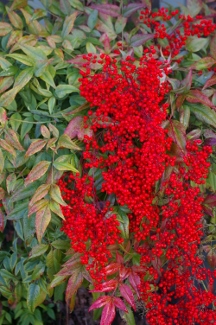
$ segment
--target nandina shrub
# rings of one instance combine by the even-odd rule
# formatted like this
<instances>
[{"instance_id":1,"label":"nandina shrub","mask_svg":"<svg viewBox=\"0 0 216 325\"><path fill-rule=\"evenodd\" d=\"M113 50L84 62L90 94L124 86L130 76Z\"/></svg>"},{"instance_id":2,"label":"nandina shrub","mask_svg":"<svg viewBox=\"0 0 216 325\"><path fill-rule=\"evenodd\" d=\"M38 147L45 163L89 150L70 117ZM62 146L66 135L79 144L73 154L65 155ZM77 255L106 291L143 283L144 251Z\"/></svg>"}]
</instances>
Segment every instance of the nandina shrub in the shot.
<instances>
[{"instance_id":1,"label":"nandina shrub","mask_svg":"<svg viewBox=\"0 0 216 325\"><path fill-rule=\"evenodd\" d=\"M208 324L215 323L216 317L214 310L215 296L212 290L215 272L206 269L201 258L197 254L203 235L203 195L198 185L205 184L210 164L208 160L212 150L210 146L202 144L198 137L186 137L184 125L172 118L166 98L171 91L172 61L184 65L184 59L181 55L181 50L191 36L197 35L197 42L203 36L208 36L215 31L215 25L201 16L196 17L197 21L189 16L179 16L185 21L170 35L165 27L155 19L162 16L163 20L168 21L180 14L178 10L169 13L164 9L152 14L147 8L140 17L150 29L153 25L155 42L144 50L144 54L138 61L132 56L121 57L120 52L115 51L116 55L94 54L83 55L79 61L71 60L81 66L80 93L90 104L91 109L83 119L83 128L89 131L84 137L83 168L80 175L67 174L58 182L68 206L62 208L66 218L62 230L69 236L76 258L76 262L72 259L74 265L84 265L84 274L69 279L79 285L88 272L91 278L92 292L102 293L89 310L102 307L101 324L111 324L117 307L125 320L130 324L129 305L135 310L137 301L141 301L146 311L146 319L149 324ZM158 38L168 41L164 51L163 62L158 57ZM75 119L65 131L69 136L74 136ZM197 102L201 100L185 95L180 101ZM96 65L103 70L97 73L92 72ZM188 77L188 83L192 83L191 70ZM204 61L214 63L210 57Z\"/></svg>"},{"instance_id":2,"label":"nandina shrub","mask_svg":"<svg viewBox=\"0 0 216 325\"><path fill-rule=\"evenodd\" d=\"M128 325L135 324L133 310L141 310L148 324L215 324L214 270L215 266L215 192L216 188L215 147L216 114L215 109L215 28L210 7L199 1L189 1L187 8L151 10L149 2L122 4L86 3L78 0L42 1L46 9L34 10L23 0L15 0L9 7L2 7L3 20L0 24L0 37L2 49L0 56L0 121L1 125L0 154L1 161L0 172L0 223L1 233L0 275L1 323L8 324L15 322L24 325L50 323L56 316L53 310L61 312L63 293L71 312L74 308L77 289L82 285L92 292L94 317L101 317L101 324L110 325L117 310Z\"/></svg>"}]
</instances>

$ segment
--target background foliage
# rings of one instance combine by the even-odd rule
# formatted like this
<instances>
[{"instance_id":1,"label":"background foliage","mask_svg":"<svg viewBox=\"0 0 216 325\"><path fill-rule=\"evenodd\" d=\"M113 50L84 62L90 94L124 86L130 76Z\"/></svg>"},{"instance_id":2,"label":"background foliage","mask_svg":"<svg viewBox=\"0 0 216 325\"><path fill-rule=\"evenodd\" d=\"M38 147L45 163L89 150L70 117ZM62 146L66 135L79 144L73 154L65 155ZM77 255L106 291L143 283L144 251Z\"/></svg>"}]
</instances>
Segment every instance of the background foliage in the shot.
<instances>
[{"instance_id":1,"label":"background foliage","mask_svg":"<svg viewBox=\"0 0 216 325\"><path fill-rule=\"evenodd\" d=\"M80 154L83 148L82 140L85 132L80 124L75 141L64 132L70 121L75 117L87 114L88 104L79 94L79 71L75 64L80 64L82 53L113 53L119 49L117 41L124 41L124 47L121 51L123 57L129 54L133 55L138 59L143 55L143 45L150 44L150 33L144 24L139 22L136 15L139 10L146 6L150 7L150 1L146 0L141 3L121 1L113 6L103 6L98 1L85 3L78 0L42 0L45 9L32 9L25 0L14 0L10 6L0 5L3 19L0 23L0 169L0 248L0 324L32 324L36 325L53 323L66 289L66 281L71 275L66 263L64 276L53 277L60 271L63 264L70 258L70 242L61 231L61 221L63 217L60 206L64 204L57 181L65 171L76 171L81 169ZM215 77L213 71L207 71L216 63L216 36L198 40L192 37L187 44L181 67L173 68L173 77L169 80L173 88L168 99L173 117L176 121L175 135L181 145L185 137L193 138L200 137L215 149L216 141L216 115L215 111L216 103ZM216 213L215 209L216 171L216 157L214 153L211 157L211 168L206 185L202 186L203 192L208 194L205 201L206 217L206 236L204 240L208 245L208 260L211 266L215 268ZM190 0L188 8L183 8L186 13L197 14L201 11L207 16L213 13L205 2ZM73 291L67 290L67 299L72 311L75 301ZM166 46L161 39L161 47ZM179 105L184 101L184 109Z\"/></svg>"}]
</instances>

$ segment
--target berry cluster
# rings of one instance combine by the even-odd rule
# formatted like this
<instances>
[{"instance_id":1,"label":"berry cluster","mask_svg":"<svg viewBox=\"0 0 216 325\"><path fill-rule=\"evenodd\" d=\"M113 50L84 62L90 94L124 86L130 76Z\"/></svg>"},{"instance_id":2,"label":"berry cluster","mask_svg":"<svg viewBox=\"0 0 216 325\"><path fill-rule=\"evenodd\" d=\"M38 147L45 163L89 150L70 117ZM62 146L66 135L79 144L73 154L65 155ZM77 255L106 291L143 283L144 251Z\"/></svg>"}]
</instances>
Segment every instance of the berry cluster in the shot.
<instances>
[{"instance_id":1,"label":"berry cluster","mask_svg":"<svg viewBox=\"0 0 216 325\"><path fill-rule=\"evenodd\" d=\"M212 307L216 301L212 291L214 271L204 269L202 260L197 253L203 234L203 212L202 208L203 198L199 188L206 181L209 165L208 158L211 153L210 146L202 146L200 140L190 140L184 135L183 145L179 143L172 119L167 116L168 105L166 98L171 89L166 77L172 70L166 61L159 61L155 56L157 43L144 50L144 56L137 62L132 56L122 59L103 54L85 54L83 59L80 83L80 94L91 104L87 116L83 116L83 127L92 131L83 137L85 148L82 154L82 175L65 175L59 182L64 198L69 205L62 208L66 219L62 229L69 236L73 250L82 254L81 261L90 273L95 291L106 292L108 296L101 297L93 305L92 309L107 306L102 316L104 320L107 308L127 310L121 298L135 309L134 295L144 303L147 313L146 317L150 325L216 324L216 315ZM189 36L207 37L216 29L212 21L199 16L194 20L190 16L182 17L177 9L170 13L165 9L161 9L156 13L151 13L147 9L142 11L139 19L155 32L155 38L167 39L169 45L164 50L164 54L175 57L184 45ZM182 23L169 33L166 24L172 17L179 17ZM126 224L118 215L118 208L127 209ZM133 264L133 253L140 257L139 266ZM101 71L96 74L90 69L96 66L101 66ZM180 122L174 121L177 129ZM122 230L122 222L127 229ZM160 24L159 19L163 20L165 24ZM120 41L117 46L123 46Z\"/></svg>"},{"instance_id":2,"label":"berry cluster","mask_svg":"<svg viewBox=\"0 0 216 325\"><path fill-rule=\"evenodd\" d=\"M161 39L167 41L168 45L164 47L163 52L165 56L170 54L174 57L179 54L180 51L185 44L189 36L207 37L215 31L216 26L211 19L204 18L202 15L198 15L194 18L188 15L186 16L179 13L179 10L175 10L171 12L166 8L161 8L156 12L152 13L149 9L141 10L139 20L149 27L154 33L156 39ZM166 23L176 18L179 21L181 21L181 24L177 24L175 28L170 28Z\"/></svg>"}]
</instances>

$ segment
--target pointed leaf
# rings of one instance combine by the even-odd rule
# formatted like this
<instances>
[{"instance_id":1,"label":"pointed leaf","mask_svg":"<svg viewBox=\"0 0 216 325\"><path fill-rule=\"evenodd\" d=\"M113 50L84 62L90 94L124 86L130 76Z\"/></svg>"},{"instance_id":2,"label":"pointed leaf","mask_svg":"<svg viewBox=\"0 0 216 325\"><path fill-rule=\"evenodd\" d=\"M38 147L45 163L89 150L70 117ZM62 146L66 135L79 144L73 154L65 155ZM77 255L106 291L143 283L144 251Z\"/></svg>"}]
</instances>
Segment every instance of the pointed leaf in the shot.
<instances>
[{"instance_id":1,"label":"pointed leaf","mask_svg":"<svg viewBox=\"0 0 216 325\"><path fill-rule=\"evenodd\" d=\"M210 53L213 58L216 59L216 35L215 33L210 42Z\"/></svg>"},{"instance_id":2,"label":"pointed leaf","mask_svg":"<svg viewBox=\"0 0 216 325\"><path fill-rule=\"evenodd\" d=\"M49 193L52 199L56 202L63 206L67 206L67 203L63 200L59 186L55 184L52 184L51 186L50 193Z\"/></svg>"},{"instance_id":3,"label":"pointed leaf","mask_svg":"<svg viewBox=\"0 0 216 325\"><path fill-rule=\"evenodd\" d=\"M25 180L25 186L26 186L31 183L40 178L45 174L48 169L50 165L50 162L46 161L41 161L36 165L35 165L28 175Z\"/></svg>"},{"instance_id":4,"label":"pointed leaf","mask_svg":"<svg viewBox=\"0 0 216 325\"><path fill-rule=\"evenodd\" d=\"M201 70L211 68L216 62L216 60L211 57L205 57L201 59L192 65L191 68L193 68L197 70Z\"/></svg>"},{"instance_id":5,"label":"pointed leaf","mask_svg":"<svg viewBox=\"0 0 216 325\"><path fill-rule=\"evenodd\" d=\"M25 155L29 157L30 156L34 154L39 151L41 151L42 148L46 145L47 141L48 140L37 139L39 140L34 140L30 145Z\"/></svg>"},{"instance_id":6,"label":"pointed leaf","mask_svg":"<svg viewBox=\"0 0 216 325\"><path fill-rule=\"evenodd\" d=\"M60 136L58 143L58 148L62 148L60 147L67 148L73 150L80 150L80 148L73 142L69 136L70 135L64 134Z\"/></svg>"},{"instance_id":7,"label":"pointed leaf","mask_svg":"<svg viewBox=\"0 0 216 325\"><path fill-rule=\"evenodd\" d=\"M8 152L13 156L15 157L16 155L16 153L13 147L7 142L3 139L0 139L0 147L1 147Z\"/></svg>"},{"instance_id":8,"label":"pointed leaf","mask_svg":"<svg viewBox=\"0 0 216 325\"><path fill-rule=\"evenodd\" d=\"M61 99L62 98L66 96L66 95L71 93L76 92L78 93L79 91L79 89L72 85L61 84L56 87L55 92L56 96Z\"/></svg>"},{"instance_id":9,"label":"pointed leaf","mask_svg":"<svg viewBox=\"0 0 216 325\"><path fill-rule=\"evenodd\" d=\"M120 290L121 295L129 304L135 311L136 309L136 307L133 293L129 286L125 284L121 284L119 288Z\"/></svg>"},{"instance_id":10,"label":"pointed leaf","mask_svg":"<svg viewBox=\"0 0 216 325\"><path fill-rule=\"evenodd\" d=\"M202 104L207 106L212 107L214 106L210 99L204 94L201 91L197 89L195 90L191 90L186 96L186 100L191 103L202 103Z\"/></svg>"},{"instance_id":11,"label":"pointed leaf","mask_svg":"<svg viewBox=\"0 0 216 325\"><path fill-rule=\"evenodd\" d=\"M35 246L34 246L31 251L30 254L30 258L31 258L43 255L47 250L48 250L49 246L48 244L40 244Z\"/></svg>"},{"instance_id":12,"label":"pointed leaf","mask_svg":"<svg viewBox=\"0 0 216 325\"><path fill-rule=\"evenodd\" d=\"M28 288L27 301L27 305L31 312L34 312L35 308L41 304L45 299L46 298L46 294L41 290L39 285L35 283L31 283Z\"/></svg>"},{"instance_id":13,"label":"pointed leaf","mask_svg":"<svg viewBox=\"0 0 216 325\"><path fill-rule=\"evenodd\" d=\"M75 21L78 14L78 12L75 12L73 13L69 16L66 17L64 22L61 34L61 35L64 39L67 35L69 35L73 28L74 24Z\"/></svg>"},{"instance_id":14,"label":"pointed leaf","mask_svg":"<svg viewBox=\"0 0 216 325\"><path fill-rule=\"evenodd\" d=\"M49 203L50 210L60 217L61 219L65 220L65 218L62 212L61 208L59 204L52 200L50 200L50 205Z\"/></svg>"},{"instance_id":15,"label":"pointed leaf","mask_svg":"<svg viewBox=\"0 0 216 325\"><path fill-rule=\"evenodd\" d=\"M196 103L192 104L189 104L187 105L190 109L193 114L201 121L209 125L211 125L215 127L216 129L216 112L209 107L201 104L197 104Z\"/></svg>"},{"instance_id":16,"label":"pointed leaf","mask_svg":"<svg viewBox=\"0 0 216 325\"><path fill-rule=\"evenodd\" d=\"M107 292L115 290L118 284L118 280L114 279L110 280L109 280L101 284L98 289L91 290L91 292Z\"/></svg>"},{"instance_id":17,"label":"pointed leaf","mask_svg":"<svg viewBox=\"0 0 216 325\"><path fill-rule=\"evenodd\" d=\"M147 6L143 3L132 3L128 4L129 5L123 7L123 16L126 17L130 17L133 13L137 13L138 10L143 8Z\"/></svg>"},{"instance_id":18,"label":"pointed leaf","mask_svg":"<svg viewBox=\"0 0 216 325\"><path fill-rule=\"evenodd\" d=\"M48 193L49 192L50 184L42 184L42 185L38 187L38 188L31 199L29 203L29 207L30 207L35 203L45 197Z\"/></svg>"},{"instance_id":19,"label":"pointed leaf","mask_svg":"<svg viewBox=\"0 0 216 325\"><path fill-rule=\"evenodd\" d=\"M48 205L49 201L45 199L40 199L42 200L38 201L33 205L29 207L29 209L28 216L29 216L45 207Z\"/></svg>"},{"instance_id":20,"label":"pointed leaf","mask_svg":"<svg viewBox=\"0 0 216 325\"><path fill-rule=\"evenodd\" d=\"M9 88L11 87L11 86L14 82L14 77L10 76L8 77L0 77L0 94L4 92Z\"/></svg>"},{"instance_id":21,"label":"pointed leaf","mask_svg":"<svg viewBox=\"0 0 216 325\"><path fill-rule=\"evenodd\" d=\"M207 80L203 88L203 90L216 84L216 76L214 75L209 79Z\"/></svg>"},{"instance_id":22,"label":"pointed leaf","mask_svg":"<svg viewBox=\"0 0 216 325\"><path fill-rule=\"evenodd\" d=\"M2 22L0 22L0 36L4 36L11 32L13 30L12 26L8 23Z\"/></svg>"},{"instance_id":23,"label":"pointed leaf","mask_svg":"<svg viewBox=\"0 0 216 325\"><path fill-rule=\"evenodd\" d=\"M154 38L154 34L145 34L141 35L135 35L131 38L130 42L130 46L134 47L138 47L138 46L142 45L149 40Z\"/></svg>"},{"instance_id":24,"label":"pointed leaf","mask_svg":"<svg viewBox=\"0 0 216 325\"><path fill-rule=\"evenodd\" d=\"M186 49L191 52L197 52L206 47L209 42L209 39L207 38L199 38L195 36L191 36L187 38L186 43Z\"/></svg>"},{"instance_id":25,"label":"pointed leaf","mask_svg":"<svg viewBox=\"0 0 216 325\"><path fill-rule=\"evenodd\" d=\"M21 150L19 151L23 151L25 150L22 145L21 145L19 141L17 132L12 129L8 129L6 133L5 140L12 146L16 149Z\"/></svg>"},{"instance_id":26,"label":"pointed leaf","mask_svg":"<svg viewBox=\"0 0 216 325\"><path fill-rule=\"evenodd\" d=\"M95 309L100 308L102 307L110 301L110 296L102 296L100 297L90 306L89 311L91 311Z\"/></svg>"},{"instance_id":27,"label":"pointed leaf","mask_svg":"<svg viewBox=\"0 0 216 325\"><path fill-rule=\"evenodd\" d=\"M97 11L103 14L107 15L111 17L118 17L120 14L120 7L116 5L110 4L92 4L90 8L94 9L95 10L99 10Z\"/></svg>"},{"instance_id":28,"label":"pointed leaf","mask_svg":"<svg viewBox=\"0 0 216 325\"><path fill-rule=\"evenodd\" d=\"M3 232L4 228L4 215L0 207L0 232Z\"/></svg>"},{"instance_id":29,"label":"pointed leaf","mask_svg":"<svg viewBox=\"0 0 216 325\"><path fill-rule=\"evenodd\" d=\"M121 301L123 300L117 297L113 297L113 302L115 306L116 307L126 312L127 312L127 309L123 301Z\"/></svg>"},{"instance_id":30,"label":"pointed leaf","mask_svg":"<svg viewBox=\"0 0 216 325\"><path fill-rule=\"evenodd\" d=\"M33 59L24 54L21 54L16 53L12 54L8 54L7 56L12 58L28 66L34 66L35 62Z\"/></svg>"},{"instance_id":31,"label":"pointed leaf","mask_svg":"<svg viewBox=\"0 0 216 325\"><path fill-rule=\"evenodd\" d=\"M81 285L83 281L83 277L82 272L78 271L78 272L71 274L73 275L69 278L68 283L66 288L65 299L67 303L68 303L70 299L77 291Z\"/></svg>"},{"instance_id":32,"label":"pointed leaf","mask_svg":"<svg viewBox=\"0 0 216 325\"><path fill-rule=\"evenodd\" d=\"M48 225L49 225L51 218L51 212L49 207L49 203L47 203L47 205L38 211L36 213L36 224L35 222L36 229L36 233L39 244L40 243L42 239L43 235L46 230Z\"/></svg>"},{"instance_id":33,"label":"pointed leaf","mask_svg":"<svg viewBox=\"0 0 216 325\"><path fill-rule=\"evenodd\" d=\"M106 304L104 308L103 309L101 317L100 325L111 325L115 317L115 308L114 304L112 300L110 300L110 302Z\"/></svg>"}]
</instances>

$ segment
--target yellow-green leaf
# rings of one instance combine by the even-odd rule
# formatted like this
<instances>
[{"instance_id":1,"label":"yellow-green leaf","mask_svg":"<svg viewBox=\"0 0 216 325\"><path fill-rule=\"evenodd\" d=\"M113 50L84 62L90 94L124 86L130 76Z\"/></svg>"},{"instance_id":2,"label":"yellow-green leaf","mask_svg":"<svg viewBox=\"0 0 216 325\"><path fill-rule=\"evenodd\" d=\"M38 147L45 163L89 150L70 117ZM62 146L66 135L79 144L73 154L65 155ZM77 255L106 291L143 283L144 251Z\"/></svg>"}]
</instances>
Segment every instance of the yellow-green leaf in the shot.
<instances>
[{"instance_id":1,"label":"yellow-green leaf","mask_svg":"<svg viewBox=\"0 0 216 325\"><path fill-rule=\"evenodd\" d=\"M6 8L8 15L10 21L13 26L17 29L23 29L23 22L19 15L14 11L10 10L9 6L8 8L7 6Z\"/></svg>"},{"instance_id":2,"label":"yellow-green leaf","mask_svg":"<svg viewBox=\"0 0 216 325\"><path fill-rule=\"evenodd\" d=\"M45 197L48 193L49 192L50 184L41 184L43 185L39 186L31 199L29 203L29 207L30 207L38 201Z\"/></svg>"},{"instance_id":3,"label":"yellow-green leaf","mask_svg":"<svg viewBox=\"0 0 216 325\"><path fill-rule=\"evenodd\" d=\"M65 134L64 134L60 136L58 143L58 148L60 148L61 147L70 149L75 150L82 150L70 139L69 135Z\"/></svg>"},{"instance_id":4,"label":"yellow-green leaf","mask_svg":"<svg viewBox=\"0 0 216 325\"><path fill-rule=\"evenodd\" d=\"M67 36L72 31L74 24L76 18L78 14L78 12L75 12L73 13L69 16L66 17L64 22L62 30L61 35L63 38Z\"/></svg>"},{"instance_id":5,"label":"yellow-green leaf","mask_svg":"<svg viewBox=\"0 0 216 325\"><path fill-rule=\"evenodd\" d=\"M5 139L8 143L16 149L21 150L19 151L23 151L25 150L21 144L20 143L17 132L12 129L8 129L6 132Z\"/></svg>"},{"instance_id":6,"label":"yellow-green leaf","mask_svg":"<svg viewBox=\"0 0 216 325\"><path fill-rule=\"evenodd\" d=\"M65 220L65 219L60 206L59 204L52 200L50 200L50 202L49 206L51 211L57 215L62 219Z\"/></svg>"},{"instance_id":7,"label":"yellow-green leaf","mask_svg":"<svg viewBox=\"0 0 216 325\"><path fill-rule=\"evenodd\" d=\"M48 205L49 201L48 203L48 200L44 199L42 199L38 201L34 203L34 204L29 207L28 216L30 216L34 213L35 213Z\"/></svg>"},{"instance_id":8,"label":"yellow-green leaf","mask_svg":"<svg viewBox=\"0 0 216 325\"><path fill-rule=\"evenodd\" d=\"M16 53L14 54L8 54L7 56L12 58L28 66L34 66L35 64L35 60L28 56L24 54L20 54Z\"/></svg>"},{"instance_id":9,"label":"yellow-green leaf","mask_svg":"<svg viewBox=\"0 0 216 325\"><path fill-rule=\"evenodd\" d=\"M36 212L36 224L35 222L36 229L36 233L39 244L40 243L42 239L43 235L46 230L48 225L49 225L51 218L51 211L49 207L49 203L46 203L48 204L41 209Z\"/></svg>"},{"instance_id":10,"label":"yellow-green leaf","mask_svg":"<svg viewBox=\"0 0 216 325\"><path fill-rule=\"evenodd\" d=\"M36 165L35 165L28 175L25 180L25 186L26 186L31 183L40 178L45 174L48 169L50 165L50 162L48 161L41 161Z\"/></svg>"},{"instance_id":11,"label":"yellow-green leaf","mask_svg":"<svg viewBox=\"0 0 216 325\"><path fill-rule=\"evenodd\" d=\"M25 155L28 156L30 156L41 150L46 144L47 142L47 140L39 139L38 140L34 140L30 145Z\"/></svg>"},{"instance_id":12,"label":"yellow-green leaf","mask_svg":"<svg viewBox=\"0 0 216 325\"><path fill-rule=\"evenodd\" d=\"M4 22L0 22L0 36L4 36L11 32L13 30L12 26L8 23Z\"/></svg>"},{"instance_id":13,"label":"yellow-green leaf","mask_svg":"<svg viewBox=\"0 0 216 325\"><path fill-rule=\"evenodd\" d=\"M56 202L63 206L67 206L67 203L63 200L59 186L55 184L52 184L51 186L50 193L49 193L52 199Z\"/></svg>"},{"instance_id":14,"label":"yellow-green leaf","mask_svg":"<svg viewBox=\"0 0 216 325\"><path fill-rule=\"evenodd\" d=\"M9 144L4 139L0 139L0 147L1 147L15 157L16 155L16 153L13 147Z\"/></svg>"}]
</instances>

